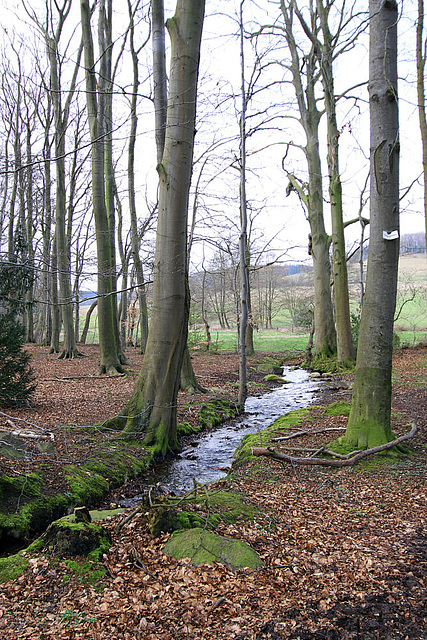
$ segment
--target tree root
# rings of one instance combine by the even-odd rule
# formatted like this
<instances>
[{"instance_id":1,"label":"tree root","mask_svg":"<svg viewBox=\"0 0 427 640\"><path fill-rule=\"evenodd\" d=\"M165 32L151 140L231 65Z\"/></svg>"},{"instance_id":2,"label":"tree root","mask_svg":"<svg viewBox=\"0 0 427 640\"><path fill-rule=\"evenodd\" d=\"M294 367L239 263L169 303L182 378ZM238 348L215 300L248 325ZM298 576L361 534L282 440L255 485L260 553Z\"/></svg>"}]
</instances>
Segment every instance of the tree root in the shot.
<instances>
[{"instance_id":1,"label":"tree root","mask_svg":"<svg viewBox=\"0 0 427 640\"><path fill-rule=\"evenodd\" d=\"M254 447L251 452L253 456L264 456L269 457L281 463L287 462L294 466L302 465L336 467L343 467L352 466L361 459L373 454L388 450L413 437L418 429L414 422L410 432L392 441L379 446L364 450L351 452L348 456L343 456L337 460L332 460L324 458L302 458L289 456L280 452L276 451L271 447L266 448ZM333 453L325 450L326 453Z\"/></svg>"}]
</instances>

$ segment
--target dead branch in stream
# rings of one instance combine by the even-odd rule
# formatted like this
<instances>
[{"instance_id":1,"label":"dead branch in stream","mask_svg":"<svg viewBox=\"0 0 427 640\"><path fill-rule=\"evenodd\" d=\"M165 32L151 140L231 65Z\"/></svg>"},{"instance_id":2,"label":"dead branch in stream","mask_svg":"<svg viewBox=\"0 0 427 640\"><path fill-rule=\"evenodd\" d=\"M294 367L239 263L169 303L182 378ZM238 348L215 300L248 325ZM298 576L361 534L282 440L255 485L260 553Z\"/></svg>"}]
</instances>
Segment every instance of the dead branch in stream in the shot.
<instances>
[{"instance_id":1,"label":"dead branch in stream","mask_svg":"<svg viewBox=\"0 0 427 640\"><path fill-rule=\"evenodd\" d=\"M252 448L252 455L269 457L282 463L287 462L293 465L308 465L313 466L344 467L351 466L360 460L370 455L388 450L413 437L417 430L416 424L414 422L410 432L388 443L362 451L352 452L342 459L336 460L332 460L324 458L302 458L289 456L280 452L276 451L271 447L264 448L258 447Z\"/></svg>"}]
</instances>

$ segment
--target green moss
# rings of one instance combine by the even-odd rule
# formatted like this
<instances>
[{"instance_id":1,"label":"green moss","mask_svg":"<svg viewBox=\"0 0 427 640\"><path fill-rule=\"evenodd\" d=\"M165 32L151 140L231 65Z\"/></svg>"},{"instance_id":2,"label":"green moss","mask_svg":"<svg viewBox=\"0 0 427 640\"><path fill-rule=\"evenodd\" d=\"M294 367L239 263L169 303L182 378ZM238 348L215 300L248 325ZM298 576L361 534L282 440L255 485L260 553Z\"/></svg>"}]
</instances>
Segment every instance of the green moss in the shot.
<instances>
[{"instance_id":1,"label":"green moss","mask_svg":"<svg viewBox=\"0 0 427 640\"><path fill-rule=\"evenodd\" d=\"M69 473L65 476L74 499L76 505L83 505L89 501L98 500L110 490L110 483L98 473L83 469L71 465L66 468ZM94 467L94 463L90 466Z\"/></svg>"},{"instance_id":2,"label":"green moss","mask_svg":"<svg viewBox=\"0 0 427 640\"><path fill-rule=\"evenodd\" d=\"M244 495L226 491L212 491L188 498L184 501L182 509L175 508L173 500L165 499L163 506L162 502L156 504L154 508L148 512L147 522L151 532L156 538L162 532L170 532L202 526L209 529L215 529L221 521L229 523L233 523L240 519L252 520L260 510L246 502ZM187 509L193 507L194 511Z\"/></svg>"},{"instance_id":3,"label":"green moss","mask_svg":"<svg viewBox=\"0 0 427 640\"><path fill-rule=\"evenodd\" d=\"M223 398L213 398L208 403L204 403L200 408L198 422L202 428L210 428L216 426L229 419L239 415L239 409L235 403Z\"/></svg>"},{"instance_id":4,"label":"green moss","mask_svg":"<svg viewBox=\"0 0 427 640\"><path fill-rule=\"evenodd\" d=\"M164 548L164 552L176 558L190 557L193 563L197 564L219 562L235 568L248 567L254 569L261 567L263 563L261 559L255 551L248 545L242 541L217 535L201 528L194 528L184 532L180 532L170 538L167 542Z\"/></svg>"},{"instance_id":5,"label":"green moss","mask_svg":"<svg viewBox=\"0 0 427 640\"><path fill-rule=\"evenodd\" d=\"M338 401L331 404L327 407L325 411L325 415L330 416L347 416L350 414L351 404L348 402L342 401Z\"/></svg>"},{"instance_id":6,"label":"green moss","mask_svg":"<svg viewBox=\"0 0 427 640\"><path fill-rule=\"evenodd\" d=\"M88 561L66 560L65 563L73 572L77 577L80 583L86 586L91 586L95 588L95 591L100 592L103 588L103 581L106 575L106 568L98 564Z\"/></svg>"},{"instance_id":7,"label":"green moss","mask_svg":"<svg viewBox=\"0 0 427 640\"><path fill-rule=\"evenodd\" d=\"M282 384L289 384L289 381L285 380L285 379L278 375L272 374L268 374L262 379L266 382L276 382Z\"/></svg>"},{"instance_id":8,"label":"green moss","mask_svg":"<svg viewBox=\"0 0 427 640\"><path fill-rule=\"evenodd\" d=\"M0 538L13 538L19 540L27 538L34 532L39 531L52 521L63 514L70 502L70 498L65 496L57 495L59 496L50 496L40 497L26 504L17 512L6 514L0 514Z\"/></svg>"},{"instance_id":9,"label":"green moss","mask_svg":"<svg viewBox=\"0 0 427 640\"><path fill-rule=\"evenodd\" d=\"M342 362L338 362L336 354L332 356L329 354L316 354L311 361L309 365L302 365L314 370L323 373L331 373L350 372L354 370L355 362L356 361L352 360Z\"/></svg>"},{"instance_id":10,"label":"green moss","mask_svg":"<svg viewBox=\"0 0 427 640\"><path fill-rule=\"evenodd\" d=\"M150 512L147 518L147 522L151 534L155 537L159 537L161 533L171 533L178 530L183 530L206 525L206 521L200 516L190 511L185 511L177 510L170 506L166 506L163 508L157 508Z\"/></svg>"},{"instance_id":11,"label":"green moss","mask_svg":"<svg viewBox=\"0 0 427 640\"><path fill-rule=\"evenodd\" d=\"M41 530L75 506L93 502L100 499L114 486L119 486L129 479L137 476L147 469L153 454L139 443L131 443L142 451L140 457L129 453L129 444L119 439L100 447L97 461L90 461L79 466L69 465L64 468L69 490L54 496L46 495L46 488L43 476L44 468L40 467L40 475L32 473L27 476L11 478L4 474L0 477L1 512L0 517L0 543L4 545L12 538L23 541Z\"/></svg>"},{"instance_id":12,"label":"green moss","mask_svg":"<svg viewBox=\"0 0 427 640\"><path fill-rule=\"evenodd\" d=\"M0 496L1 510L4 511L7 509L7 502L19 497L20 503L25 502L35 497L39 496L43 488L44 482L40 476L34 473L30 473L26 476L22 475L13 478L8 476L5 474L0 475Z\"/></svg>"},{"instance_id":13,"label":"green moss","mask_svg":"<svg viewBox=\"0 0 427 640\"><path fill-rule=\"evenodd\" d=\"M29 563L28 559L19 554L15 554L6 558L0 558L0 583L2 583L15 579L24 573L28 567Z\"/></svg>"},{"instance_id":14,"label":"green moss","mask_svg":"<svg viewBox=\"0 0 427 640\"><path fill-rule=\"evenodd\" d=\"M181 437L186 435L190 435L198 431L197 430L197 429L193 427L190 423L186 422L182 422L184 423L178 423L177 428L178 437Z\"/></svg>"},{"instance_id":15,"label":"green moss","mask_svg":"<svg viewBox=\"0 0 427 640\"><path fill-rule=\"evenodd\" d=\"M110 547L110 538L109 534L100 524L79 522L73 521L68 515L51 524L43 535L44 545L60 557L65 556L78 556L83 555L93 562L97 562L102 559L103 554L107 553Z\"/></svg>"},{"instance_id":16,"label":"green moss","mask_svg":"<svg viewBox=\"0 0 427 640\"><path fill-rule=\"evenodd\" d=\"M309 418L309 409L299 409L290 412L285 415L280 417L265 429L259 432L246 435L242 440L234 455L233 465L244 462L251 457L251 451L253 447L265 447L270 445L274 437L277 437L279 431L284 431L290 428L298 425Z\"/></svg>"}]
</instances>

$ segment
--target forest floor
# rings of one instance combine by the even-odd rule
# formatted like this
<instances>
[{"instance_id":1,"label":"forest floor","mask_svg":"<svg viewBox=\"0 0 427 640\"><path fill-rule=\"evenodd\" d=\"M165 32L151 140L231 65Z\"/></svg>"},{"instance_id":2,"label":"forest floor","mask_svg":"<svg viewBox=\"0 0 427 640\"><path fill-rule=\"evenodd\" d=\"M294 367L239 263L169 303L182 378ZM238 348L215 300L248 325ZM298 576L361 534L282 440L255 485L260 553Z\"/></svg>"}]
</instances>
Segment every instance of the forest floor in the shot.
<instances>
[{"instance_id":1,"label":"forest floor","mask_svg":"<svg viewBox=\"0 0 427 640\"><path fill-rule=\"evenodd\" d=\"M367 460L353 467L340 469L285 467L269 459L257 458L234 469L230 477L210 487L240 493L256 512L254 520L219 524L217 532L248 542L264 560L263 568L232 570L222 564L193 566L190 559L177 560L161 552L168 535L154 538L141 517L135 517L116 534L116 520L106 521L113 544L101 563L81 572L77 565L47 554L34 555L25 574L0 586L0 637L5 640L29 639L154 640L280 640L419 640L427 638L426 487L427 435L427 347L396 351L393 372L393 431L402 436L415 421L419 430L410 444L414 454L398 459ZM43 348L31 347L38 385L32 407L0 414L0 431L17 426L19 418L55 434L56 455L49 472L50 492L63 490L62 463L97 455L95 442L82 451L80 427L100 422L120 411L130 394L141 359L132 352L133 370L123 377L97 377L97 348L81 347L87 358L59 362ZM211 390L228 388L234 395L238 369L237 356L197 354L192 361L200 382ZM305 425L310 431L345 425L345 416L328 416L317 406ZM191 422L194 412L186 394L180 394L178 420ZM350 399L350 391L336 388L323 395L319 404ZM314 447L326 443L325 432L300 439L301 446ZM1 467L9 473L22 473L24 462L0 460ZM261 392L260 376L251 371L250 393ZM76 429L58 427L73 424Z\"/></svg>"}]
</instances>

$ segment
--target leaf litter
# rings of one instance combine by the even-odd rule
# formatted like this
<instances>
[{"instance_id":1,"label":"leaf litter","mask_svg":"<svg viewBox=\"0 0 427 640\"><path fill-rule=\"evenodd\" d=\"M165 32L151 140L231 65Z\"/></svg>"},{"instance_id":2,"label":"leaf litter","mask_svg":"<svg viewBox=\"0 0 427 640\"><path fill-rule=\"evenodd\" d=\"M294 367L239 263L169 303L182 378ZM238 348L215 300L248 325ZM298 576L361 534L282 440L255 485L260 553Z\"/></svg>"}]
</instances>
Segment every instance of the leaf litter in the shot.
<instances>
[{"instance_id":1,"label":"leaf litter","mask_svg":"<svg viewBox=\"0 0 427 640\"><path fill-rule=\"evenodd\" d=\"M65 560L42 554L31 559L26 574L0 586L0 637L5 640L81 639L208 640L215 639L264 640L354 640L420 640L427 637L426 575L426 427L425 392L426 349L398 351L394 361L393 429L399 435L407 430L407 421L417 421L418 433L413 443L414 455L391 463L368 461L354 468L335 470L284 467L270 460L255 459L234 470L230 478L215 483L215 488L243 492L257 509L253 522L220 523L218 533L247 541L260 555L266 565L259 570L233 570L221 564L193 566L191 559L177 560L161 552L168 535L153 539L141 517L135 517L115 535L116 520L105 521L114 542L100 564L106 572L99 584L91 584L72 570ZM61 386L53 381L49 396L39 396L33 408L13 413L53 430L69 415L77 423L84 424L109 417L105 414L122 401L127 389L118 394L116 386L134 385L130 375L129 379L94 381L89 377ZM199 367L208 376L218 376L226 384L234 382L237 359L230 358L228 371L215 369L215 360ZM319 409L307 426L308 430L345 425L345 418L326 416ZM71 458L76 444L68 431L60 455ZM299 442L304 447L322 445L322 434L303 436ZM45 359L45 378L54 378L56 362ZM75 362L80 377L89 366L86 361ZM343 399L343 392L330 393L324 402ZM98 407L97 397L105 399L108 406ZM52 491L60 484L51 473ZM65 374L62 361L57 371ZM71 365L66 375L75 373Z\"/></svg>"}]
</instances>

